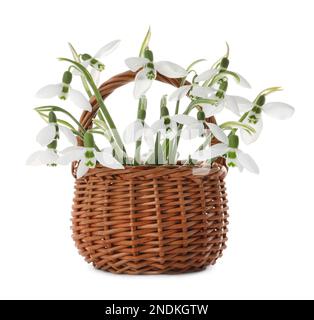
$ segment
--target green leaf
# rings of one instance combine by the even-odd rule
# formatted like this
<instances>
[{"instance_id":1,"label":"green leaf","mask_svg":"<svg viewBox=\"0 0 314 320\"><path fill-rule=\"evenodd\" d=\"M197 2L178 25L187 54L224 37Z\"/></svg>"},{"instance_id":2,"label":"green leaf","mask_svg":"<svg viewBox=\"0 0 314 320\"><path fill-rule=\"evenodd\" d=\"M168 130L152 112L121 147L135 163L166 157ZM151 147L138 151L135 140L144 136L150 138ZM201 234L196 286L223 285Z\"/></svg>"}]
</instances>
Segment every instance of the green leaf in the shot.
<instances>
[{"instance_id":1,"label":"green leaf","mask_svg":"<svg viewBox=\"0 0 314 320\"><path fill-rule=\"evenodd\" d=\"M79 54L77 52L71 43L69 42L68 44L69 46L74 59L78 62L80 62Z\"/></svg>"},{"instance_id":2,"label":"green leaf","mask_svg":"<svg viewBox=\"0 0 314 320\"><path fill-rule=\"evenodd\" d=\"M228 42L225 42L226 46L226 53L224 57L229 58L230 48Z\"/></svg>"},{"instance_id":3,"label":"green leaf","mask_svg":"<svg viewBox=\"0 0 314 320\"><path fill-rule=\"evenodd\" d=\"M144 52L145 50L149 45L150 40L151 36L151 29L149 26L149 28L142 43L140 50L139 57L143 57L144 56Z\"/></svg>"}]
</instances>

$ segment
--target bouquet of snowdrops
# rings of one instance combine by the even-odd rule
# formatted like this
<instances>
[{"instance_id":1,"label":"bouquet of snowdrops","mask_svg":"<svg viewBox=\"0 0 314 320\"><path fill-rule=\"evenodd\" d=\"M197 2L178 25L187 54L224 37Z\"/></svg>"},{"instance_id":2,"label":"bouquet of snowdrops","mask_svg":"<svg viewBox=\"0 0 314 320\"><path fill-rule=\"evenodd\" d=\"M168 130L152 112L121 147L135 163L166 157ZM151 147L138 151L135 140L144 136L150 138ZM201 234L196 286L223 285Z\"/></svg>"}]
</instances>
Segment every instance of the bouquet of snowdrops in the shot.
<instances>
[{"instance_id":1,"label":"bouquet of snowdrops","mask_svg":"<svg viewBox=\"0 0 314 320\"><path fill-rule=\"evenodd\" d=\"M277 119L288 119L293 113L295 109L286 103L265 101L271 93L281 90L280 86L268 88L259 93L252 102L243 97L228 94L228 87L230 80L246 88L250 88L248 81L237 72L229 69L229 48L227 44L227 53L203 72L196 72L196 66L205 59L194 60L186 69L170 61L155 61L152 49L149 45L151 33L149 29L145 37L140 50L139 56L127 58L125 62L128 68L135 73L134 98L138 100L137 116L125 129L121 136L98 88L100 75L105 69L102 58L116 49L121 41L115 40L102 47L94 56L86 53L79 54L70 43L72 58L59 58L59 60L68 64L60 83L45 86L36 93L39 98L51 98L56 96L65 101L69 100L83 110L92 112L90 97L96 99L99 109L90 129L86 130L72 114L70 108L50 105L34 108L47 124L37 135L37 142L45 149L34 152L27 160L27 164L52 166L69 164L74 161L78 161L77 178L81 177L98 164L115 169L122 169L126 166L153 165L174 165L178 163L180 140L202 138L202 142L196 149L190 150L187 159L180 159L180 165L204 166L210 168L211 163L218 157L223 157L228 167L236 167L240 170L246 169L251 172L258 173L258 167L252 157L239 149L240 141L249 144L257 140L262 130L263 122L263 113ZM160 98L160 117L152 123L147 123L145 114L149 111L146 95L158 74L170 78L179 79L180 86L172 92L166 93ZM227 109L234 114L234 119L221 123L209 121ZM73 77L80 77L84 93L72 87ZM70 143L69 147L59 151L59 141L64 138ZM125 145L135 143L134 154L129 154ZM103 145L95 144L95 135L102 135ZM183 107L182 102L184 97L188 97L188 104ZM173 113L169 111L171 102L175 105ZM148 151L143 153L142 143L147 146ZM215 143L211 145L211 139L215 139ZM79 147L78 140L83 142Z\"/></svg>"}]
</instances>

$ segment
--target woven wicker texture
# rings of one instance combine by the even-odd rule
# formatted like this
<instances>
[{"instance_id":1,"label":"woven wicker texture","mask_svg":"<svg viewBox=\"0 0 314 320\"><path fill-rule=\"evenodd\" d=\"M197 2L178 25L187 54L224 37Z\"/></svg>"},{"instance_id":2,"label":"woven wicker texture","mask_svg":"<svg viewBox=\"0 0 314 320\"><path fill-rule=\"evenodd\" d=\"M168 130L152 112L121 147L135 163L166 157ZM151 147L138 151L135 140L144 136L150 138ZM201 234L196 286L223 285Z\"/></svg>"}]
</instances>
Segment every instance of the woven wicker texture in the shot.
<instances>
[{"instance_id":1,"label":"woven wicker texture","mask_svg":"<svg viewBox=\"0 0 314 320\"><path fill-rule=\"evenodd\" d=\"M72 218L73 237L81 255L97 268L114 273L145 274L179 273L200 270L216 262L225 247L227 228L227 199L224 180L227 171L221 161L214 164L207 175L195 175L191 166L128 166L123 170L114 170L98 166L76 181ZM134 73L126 72L110 79L99 88L104 99L117 88L133 80ZM98 108L96 101L92 99L93 112L83 112L81 123L86 129L90 126ZM178 86L180 81L158 75L158 80ZM76 167L74 163L73 168L74 176Z\"/></svg>"}]
</instances>

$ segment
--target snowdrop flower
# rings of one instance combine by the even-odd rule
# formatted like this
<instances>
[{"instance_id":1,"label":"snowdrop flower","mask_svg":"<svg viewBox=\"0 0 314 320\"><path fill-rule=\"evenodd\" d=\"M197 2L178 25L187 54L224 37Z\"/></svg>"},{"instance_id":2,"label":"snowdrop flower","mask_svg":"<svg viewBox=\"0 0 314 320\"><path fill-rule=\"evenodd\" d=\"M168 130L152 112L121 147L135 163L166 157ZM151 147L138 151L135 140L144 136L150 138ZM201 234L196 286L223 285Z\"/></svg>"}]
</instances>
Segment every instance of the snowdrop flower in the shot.
<instances>
[{"instance_id":1,"label":"snowdrop flower","mask_svg":"<svg viewBox=\"0 0 314 320\"><path fill-rule=\"evenodd\" d=\"M146 116L146 112L144 109L140 109L137 116L137 120L136 120L128 125L124 131L123 136L123 138L126 144L134 143L135 142L142 138L143 138L145 142L146 142L150 149L153 149L154 145L154 133L152 129L145 121Z\"/></svg>"},{"instance_id":2,"label":"snowdrop flower","mask_svg":"<svg viewBox=\"0 0 314 320\"><path fill-rule=\"evenodd\" d=\"M222 142L227 143L228 140L223 131L220 127L214 124L206 122L206 116L204 111L198 111L197 115L197 119L193 119L194 121L187 125L183 130L181 134L182 138L185 139L193 139L207 134L209 129L213 136L217 138L220 141L224 141Z\"/></svg>"},{"instance_id":3,"label":"snowdrop flower","mask_svg":"<svg viewBox=\"0 0 314 320\"><path fill-rule=\"evenodd\" d=\"M74 135L71 130L65 127L61 126L57 124L57 118L54 112L50 111L48 118L48 125L43 128L38 134L36 138L37 142L42 146L48 147L46 150L41 150L37 151L30 156L27 161L27 165L39 165L43 164L48 165L56 165L58 158L57 149L56 151L57 145L57 141L59 138L59 132L61 131L73 145L76 145L76 139Z\"/></svg>"},{"instance_id":4,"label":"snowdrop flower","mask_svg":"<svg viewBox=\"0 0 314 320\"><path fill-rule=\"evenodd\" d=\"M77 178L80 178L86 174L90 168L95 168L97 161L102 165L114 169L124 169L123 165L118 162L112 155L112 149L110 148L105 149L100 152L96 151L94 147L94 142L93 135L87 131L84 136L84 147L80 147L76 146L67 148L61 152L62 156L58 159L58 164L67 164L74 161L80 161L77 170Z\"/></svg>"},{"instance_id":5,"label":"snowdrop flower","mask_svg":"<svg viewBox=\"0 0 314 320\"><path fill-rule=\"evenodd\" d=\"M98 50L96 54L92 56L86 53L81 55L80 55L82 62L82 64L86 67L90 66L91 67L91 71L90 72L96 85L98 85L100 77L100 73L105 69L105 65L100 61L98 60L108 55L114 51L117 48L121 41L119 40L114 40L104 46Z\"/></svg>"},{"instance_id":6,"label":"snowdrop flower","mask_svg":"<svg viewBox=\"0 0 314 320\"><path fill-rule=\"evenodd\" d=\"M30 155L26 162L27 165L31 165L36 166L41 165L56 166L57 164L58 159L58 155L56 150L52 148L48 148L45 150L39 150Z\"/></svg>"},{"instance_id":7,"label":"snowdrop flower","mask_svg":"<svg viewBox=\"0 0 314 320\"><path fill-rule=\"evenodd\" d=\"M288 119L292 116L294 112L294 108L288 104L280 102L275 102L265 103L265 95L261 95L256 101L255 105L253 107L249 112L246 118L243 123L249 125L255 129L254 133L250 134L243 129L240 131L242 140L247 144L254 142L258 139L263 127L262 114L263 112L275 119L282 120Z\"/></svg>"},{"instance_id":8,"label":"snowdrop flower","mask_svg":"<svg viewBox=\"0 0 314 320\"><path fill-rule=\"evenodd\" d=\"M225 57L223 58L222 58L218 69L214 68L209 69L198 75L195 79L196 82L207 81L211 79L220 73L225 77L229 73L226 73L227 69L229 65L229 59ZM233 74L237 76L237 83L241 86L245 88L251 88L251 87L248 81L242 76L238 73L228 71L231 73L229 74Z\"/></svg>"},{"instance_id":9,"label":"snowdrop flower","mask_svg":"<svg viewBox=\"0 0 314 320\"><path fill-rule=\"evenodd\" d=\"M156 132L160 132L162 136L168 139L172 139L176 136L177 132L177 124L187 125L191 125L195 123L196 119L190 116L182 114L178 115L170 116L169 115L168 107L164 106L162 107L161 108L161 118L152 124L152 129Z\"/></svg>"},{"instance_id":10,"label":"snowdrop flower","mask_svg":"<svg viewBox=\"0 0 314 320\"><path fill-rule=\"evenodd\" d=\"M237 167L241 172L244 168L253 173L259 173L258 167L254 160L249 155L238 149L239 139L237 135L233 134L227 138L226 135L224 140L228 139L228 143L219 143L212 146L208 149L204 150L200 150L196 152L191 157L198 160L203 161L226 155L226 162L229 167Z\"/></svg>"},{"instance_id":11,"label":"snowdrop flower","mask_svg":"<svg viewBox=\"0 0 314 320\"><path fill-rule=\"evenodd\" d=\"M55 140L59 139L60 137L59 135L61 131L71 144L75 146L77 142L76 138L72 131L66 127L57 124L57 119L54 113L55 112L50 112L49 115L49 123L43 128L40 131L37 135L36 140L41 146L46 146L50 144Z\"/></svg>"},{"instance_id":12,"label":"snowdrop flower","mask_svg":"<svg viewBox=\"0 0 314 320\"><path fill-rule=\"evenodd\" d=\"M57 84L51 84L44 87L39 90L36 95L39 98L51 98L57 96L62 100L66 100L68 98L75 104L82 109L91 112L92 108L88 100L80 91L76 90L71 87L72 77L72 73L69 71L65 71L63 75L62 82Z\"/></svg>"},{"instance_id":13,"label":"snowdrop flower","mask_svg":"<svg viewBox=\"0 0 314 320\"><path fill-rule=\"evenodd\" d=\"M169 97L170 102L171 101L173 100L178 101L180 100L187 95L190 90L191 90L191 96L207 99L209 95L214 93L217 91L216 90L210 87L203 87L197 84L191 84L189 85L184 85L178 88L174 91L172 93Z\"/></svg>"},{"instance_id":14,"label":"snowdrop flower","mask_svg":"<svg viewBox=\"0 0 314 320\"><path fill-rule=\"evenodd\" d=\"M158 72L161 74L170 78L181 78L186 77L188 73L185 69L178 65L174 63L168 61L164 61L154 62L152 50L146 49L144 53L144 57L132 57L125 60L126 65L130 68L131 71L136 72L141 68L144 68L138 72L135 78L134 96L137 100L139 98L148 91L156 77Z\"/></svg>"}]
</instances>

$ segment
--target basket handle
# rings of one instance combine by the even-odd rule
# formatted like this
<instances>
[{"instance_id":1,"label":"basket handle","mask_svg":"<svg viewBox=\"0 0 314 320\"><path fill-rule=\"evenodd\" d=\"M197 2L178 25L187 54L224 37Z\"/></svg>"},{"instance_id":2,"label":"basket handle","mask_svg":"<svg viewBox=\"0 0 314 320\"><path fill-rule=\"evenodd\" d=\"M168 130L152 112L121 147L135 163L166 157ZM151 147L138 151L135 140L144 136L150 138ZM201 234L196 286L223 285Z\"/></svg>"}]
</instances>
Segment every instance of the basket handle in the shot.
<instances>
[{"instance_id":1,"label":"basket handle","mask_svg":"<svg viewBox=\"0 0 314 320\"><path fill-rule=\"evenodd\" d=\"M102 84L99 88L100 93L104 100L106 98L118 88L131 82L134 81L137 72L127 71L114 76ZM80 120L81 126L85 129L91 128L93 120L96 116L99 106L95 97L93 96L90 100L92 107L92 112L84 111L81 116ZM172 85L178 88L181 83L181 79L170 78L160 74L161 73L157 73L156 80ZM216 160L215 162L220 164L226 166L225 159L221 157ZM214 116L207 118L207 122L216 124L216 120ZM214 138L211 141L211 145L217 144L219 141ZM83 141L78 137L78 144L82 146ZM188 85L190 84L187 80L184 85Z\"/></svg>"},{"instance_id":2,"label":"basket handle","mask_svg":"<svg viewBox=\"0 0 314 320\"><path fill-rule=\"evenodd\" d=\"M136 73L131 71L127 71L114 76L102 84L99 88L100 93L104 99L106 98L118 88L131 82L135 80ZM96 98L93 96L90 101L92 108L92 112L84 111L81 116L80 121L83 128L86 129L90 128L92 126L92 122L96 115L99 108ZM169 78L158 73L157 72L157 76L156 80L169 84L173 85L175 87L179 87L181 82L180 79ZM206 120L211 123L216 123L215 117L211 117ZM190 84L187 80L184 85ZM79 141L80 145L82 143L81 138Z\"/></svg>"}]
</instances>

